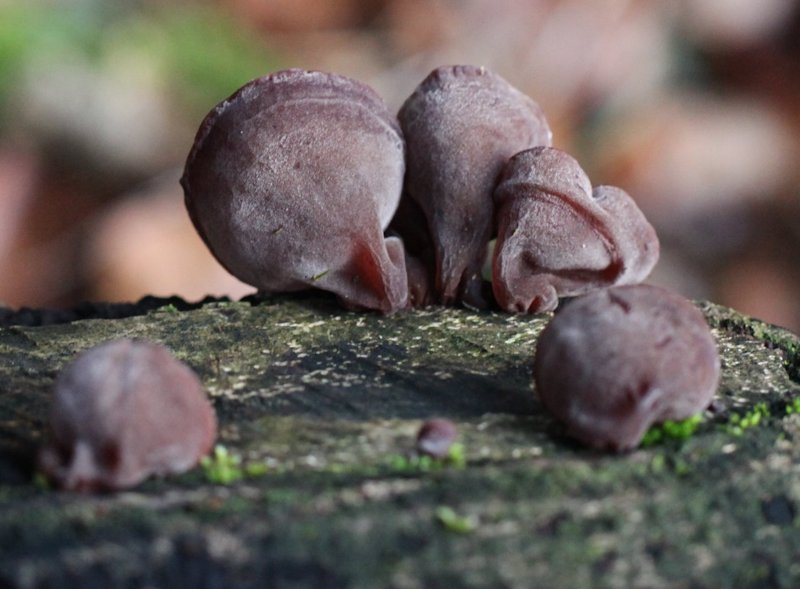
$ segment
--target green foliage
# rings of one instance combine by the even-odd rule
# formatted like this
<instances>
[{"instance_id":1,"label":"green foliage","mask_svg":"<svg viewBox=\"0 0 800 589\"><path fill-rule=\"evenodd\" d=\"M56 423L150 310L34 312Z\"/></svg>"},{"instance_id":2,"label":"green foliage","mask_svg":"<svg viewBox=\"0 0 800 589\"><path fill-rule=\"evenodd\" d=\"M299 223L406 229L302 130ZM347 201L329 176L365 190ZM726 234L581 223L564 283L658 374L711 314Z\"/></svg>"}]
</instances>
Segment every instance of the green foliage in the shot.
<instances>
[{"instance_id":1,"label":"green foliage","mask_svg":"<svg viewBox=\"0 0 800 589\"><path fill-rule=\"evenodd\" d=\"M148 53L150 58L160 64L165 77L197 113L203 114L246 82L279 68L277 61L266 48L254 30L235 20L222 10L209 4L189 5L166 5L151 14L143 13L128 23L123 23L117 43L125 45L128 49Z\"/></svg>"},{"instance_id":2,"label":"green foliage","mask_svg":"<svg viewBox=\"0 0 800 589\"><path fill-rule=\"evenodd\" d=\"M203 114L246 82L281 67L255 30L238 21L213 2L147 4L100 0L79 0L63 3L29 0L25 2L0 3L0 108L11 95L20 76L36 62L72 60L100 68L138 66L157 73L160 83L192 110L192 119Z\"/></svg>"},{"instance_id":3,"label":"green foliage","mask_svg":"<svg viewBox=\"0 0 800 589\"><path fill-rule=\"evenodd\" d=\"M650 428L643 437L640 446L643 447L648 447L666 440L671 439L683 440L694 434L698 427L703 421L703 414L696 414L686 419L677 421L667 420Z\"/></svg>"},{"instance_id":4,"label":"green foliage","mask_svg":"<svg viewBox=\"0 0 800 589\"><path fill-rule=\"evenodd\" d=\"M477 524L474 519L467 516L463 516L456 513L454 509L448 506L438 506L434 513L436 520L448 531L461 534L466 534L476 530Z\"/></svg>"},{"instance_id":5,"label":"green foliage","mask_svg":"<svg viewBox=\"0 0 800 589\"><path fill-rule=\"evenodd\" d=\"M90 60L98 53L103 29L102 22L104 18L102 9L96 12L83 9L86 3L70 3L69 8L59 9L39 2L31 1L0 5L0 106L8 97L8 93L14 89L16 80L27 64L35 60L46 60L54 56L78 55Z\"/></svg>"}]
</instances>

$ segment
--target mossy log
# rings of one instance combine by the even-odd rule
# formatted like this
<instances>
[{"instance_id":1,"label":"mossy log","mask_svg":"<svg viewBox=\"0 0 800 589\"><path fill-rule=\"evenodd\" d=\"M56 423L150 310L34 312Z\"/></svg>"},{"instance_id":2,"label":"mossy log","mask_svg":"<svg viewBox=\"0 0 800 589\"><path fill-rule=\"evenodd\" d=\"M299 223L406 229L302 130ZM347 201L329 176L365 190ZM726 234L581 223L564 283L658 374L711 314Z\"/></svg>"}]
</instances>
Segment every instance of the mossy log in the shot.
<instances>
[{"instance_id":1,"label":"mossy log","mask_svg":"<svg viewBox=\"0 0 800 589\"><path fill-rule=\"evenodd\" d=\"M610 587L800 587L800 338L711 303L699 303L713 329L722 356L723 376L714 405L691 436L662 440L621 456L593 451L569 441L535 398L530 369L538 335L550 317L436 308L386 317L343 311L328 298L281 297L251 302L218 302L182 312L170 306L129 318L80 320L46 327L0 327L0 587L209 587ZM46 489L33 473L33 456L43 437L52 383L61 367L83 349L117 336L145 338L163 343L200 374L221 420L220 441L229 452L216 466L161 480L151 480L128 492L82 496ZM459 428L465 464L429 464L407 459L422 419L435 416L451 418Z\"/></svg>"}]
</instances>

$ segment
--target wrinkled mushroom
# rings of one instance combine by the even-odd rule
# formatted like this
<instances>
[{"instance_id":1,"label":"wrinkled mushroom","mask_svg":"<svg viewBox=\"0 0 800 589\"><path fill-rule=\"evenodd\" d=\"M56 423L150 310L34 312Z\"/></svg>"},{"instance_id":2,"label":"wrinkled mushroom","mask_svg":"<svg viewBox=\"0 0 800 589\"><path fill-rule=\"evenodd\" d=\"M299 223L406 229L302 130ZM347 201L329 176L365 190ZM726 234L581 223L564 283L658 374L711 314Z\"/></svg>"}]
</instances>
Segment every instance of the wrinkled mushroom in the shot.
<instances>
[{"instance_id":1,"label":"wrinkled mushroom","mask_svg":"<svg viewBox=\"0 0 800 589\"><path fill-rule=\"evenodd\" d=\"M574 300L555 316L539 337L534 364L534 377L537 393L545 407L566 426L567 434L593 447L621 451L635 447L652 424L664 421L685 419L707 408L712 401L720 376L720 361L715 343L705 319L698 309L680 295L662 288L646 285L630 285L599 290Z\"/></svg>"},{"instance_id":2,"label":"wrinkled mushroom","mask_svg":"<svg viewBox=\"0 0 800 589\"><path fill-rule=\"evenodd\" d=\"M498 230L492 265L492 286L497 303L508 312L529 312L548 311L556 308L559 296L576 296L601 287L638 283L648 275L658 259L659 243L655 231L627 193L616 187L600 186L593 189L589 179L575 159L556 148L538 147L517 153L507 164L494 193Z\"/></svg>"},{"instance_id":3,"label":"wrinkled mushroom","mask_svg":"<svg viewBox=\"0 0 800 589\"><path fill-rule=\"evenodd\" d=\"M205 243L222 265L237 277L265 292L283 292L317 288L335 293L345 305L391 313L408 305L408 289L402 242L396 237L385 238L383 233L398 206L404 174L404 143L395 118L390 114L380 96L363 84L339 75L293 69L276 73L250 82L209 112L199 129L181 181L189 214Z\"/></svg>"},{"instance_id":4,"label":"wrinkled mushroom","mask_svg":"<svg viewBox=\"0 0 800 589\"><path fill-rule=\"evenodd\" d=\"M437 68L421 83L401 107L398 117L407 145L407 172L403 198L414 202L404 209L413 217L398 220L397 226L409 249L422 257L433 261L432 298L444 304L464 303L481 308L487 304L481 272L493 227L492 191L505 162L515 153L531 146L551 144L551 132L539 106L500 77L483 68L471 66L453 66ZM409 234L414 224L427 226Z\"/></svg>"},{"instance_id":5,"label":"wrinkled mushroom","mask_svg":"<svg viewBox=\"0 0 800 589\"><path fill-rule=\"evenodd\" d=\"M150 342L121 339L99 345L81 354L62 371L56 380L50 415L50 438L39 454L40 469L57 487L74 491L115 490L131 487L150 476L184 472L192 467L210 450L216 436L216 417L197 376L165 348Z\"/></svg>"}]
</instances>

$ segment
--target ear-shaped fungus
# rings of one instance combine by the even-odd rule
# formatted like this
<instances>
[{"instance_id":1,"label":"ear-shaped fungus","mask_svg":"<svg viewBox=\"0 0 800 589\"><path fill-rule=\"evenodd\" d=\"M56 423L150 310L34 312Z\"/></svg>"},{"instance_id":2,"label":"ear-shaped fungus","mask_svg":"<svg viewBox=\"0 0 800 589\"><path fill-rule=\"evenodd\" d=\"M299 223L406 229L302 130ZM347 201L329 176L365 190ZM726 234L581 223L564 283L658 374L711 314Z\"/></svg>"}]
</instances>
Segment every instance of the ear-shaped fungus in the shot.
<instances>
[{"instance_id":1,"label":"ear-shaped fungus","mask_svg":"<svg viewBox=\"0 0 800 589\"><path fill-rule=\"evenodd\" d=\"M407 170L404 199L411 198L424 215L435 265L433 289L438 302L449 304L462 301L474 306L485 306L481 273L493 227L492 191L505 162L515 153L528 147L551 144L551 132L539 106L500 77L482 68L470 66L455 66L437 68L424 80L404 103L398 115L407 145ZM416 244L413 237L403 233L409 250L426 248Z\"/></svg>"},{"instance_id":2,"label":"ear-shaped fungus","mask_svg":"<svg viewBox=\"0 0 800 589\"><path fill-rule=\"evenodd\" d=\"M216 434L216 417L197 376L162 346L147 342L122 339L102 344L81 354L62 371L55 384L50 417L50 439L39 455L40 469L60 488L76 491L115 490L134 486L149 476L184 472L194 466L212 447Z\"/></svg>"},{"instance_id":3,"label":"ear-shaped fungus","mask_svg":"<svg viewBox=\"0 0 800 589\"><path fill-rule=\"evenodd\" d=\"M720 377L720 362L716 346L704 317L696 307L679 295L662 288L645 285L631 285L598 290L572 301L552 319L539 338L534 363L534 376L537 393L545 407L566 426L568 434L591 446L619 451L635 447L652 424L667 420L685 419L706 408L711 402Z\"/></svg>"},{"instance_id":4,"label":"ear-shaped fungus","mask_svg":"<svg viewBox=\"0 0 800 589\"><path fill-rule=\"evenodd\" d=\"M182 183L189 215L211 252L233 275L267 293L317 288L335 293L347 305L390 313L407 306L408 292L403 246L398 238L385 238L383 233L398 205L404 174L404 145L399 127L380 97L366 85L342 76L291 69L252 81L213 109L202 123L186 163Z\"/></svg>"},{"instance_id":5,"label":"ear-shaped fungus","mask_svg":"<svg viewBox=\"0 0 800 589\"><path fill-rule=\"evenodd\" d=\"M502 308L510 312L532 312L553 310L557 305L559 296L575 296L602 287L640 282L649 274L658 259L659 244L655 231L627 193L617 187L603 186L592 189L589 179L576 161L563 151L547 147L538 147L517 153L506 165L494 194L498 226L498 234L492 266L493 274L492 285L496 300Z\"/></svg>"}]
</instances>

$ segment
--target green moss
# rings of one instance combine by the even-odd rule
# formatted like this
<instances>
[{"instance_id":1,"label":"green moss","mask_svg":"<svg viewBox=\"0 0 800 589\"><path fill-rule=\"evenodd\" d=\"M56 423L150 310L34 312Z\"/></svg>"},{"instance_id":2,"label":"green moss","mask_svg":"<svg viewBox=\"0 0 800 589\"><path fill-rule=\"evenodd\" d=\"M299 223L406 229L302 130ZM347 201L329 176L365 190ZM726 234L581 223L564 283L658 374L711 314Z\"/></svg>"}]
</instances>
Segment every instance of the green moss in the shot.
<instances>
[{"instance_id":1,"label":"green moss","mask_svg":"<svg viewBox=\"0 0 800 589\"><path fill-rule=\"evenodd\" d=\"M786 329L762 321L754 318L742 315L730 309L707 302L703 302L698 304L712 327L731 332L748 335L765 343L768 347L780 350L784 357L784 366L790 377L796 382L800 382L800 337Z\"/></svg>"},{"instance_id":2,"label":"green moss","mask_svg":"<svg viewBox=\"0 0 800 589\"><path fill-rule=\"evenodd\" d=\"M643 437L640 446L645 448L669 440L684 440L694 434L703 420L702 414L696 414L686 419L677 421L669 420L665 421L650 428Z\"/></svg>"},{"instance_id":3,"label":"green moss","mask_svg":"<svg viewBox=\"0 0 800 589\"><path fill-rule=\"evenodd\" d=\"M402 472L425 472L447 468L462 469L466 467L466 461L465 452L463 444L457 442L452 444L447 456L440 459L425 455L393 455L388 458L387 463L391 469Z\"/></svg>"},{"instance_id":4,"label":"green moss","mask_svg":"<svg viewBox=\"0 0 800 589\"><path fill-rule=\"evenodd\" d=\"M208 470L219 482L210 483L205 467L179 477L158 478L124 493L98 497L36 490L31 484L0 485L0 577L15 586L61 586L68 571L71 585L89 584L108 571L108 586L169 585L189 572L235 587L261 577L281 586L459 586L618 587L749 586L744 581L798 587L796 555L800 553L800 518L771 522L762 500L782 497L792 514L798 507L798 475L792 468L799 454L797 382L788 378L781 349L740 330L715 328L724 370L719 393L746 433L734 439L725 431L728 416L705 414L700 424L661 425L661 445L624 454L608 454L579 446L561 436L531 390L530 363L536 338L547 318L435 308L383 317L342 311L332 298L285 297L266 300L109 321L81 321L68 325L0 330L0 446L10 451L39 440L56 370L79 350L119 334L164 342L199 372L216 407L225 451L209 456ZM410 448L421 419L439 415L458 422L462 462L456 451L449 466L391 460ZM707 304L708 313L723 319L739 316L732 311Z\"/></svg>"}]
</instances>

